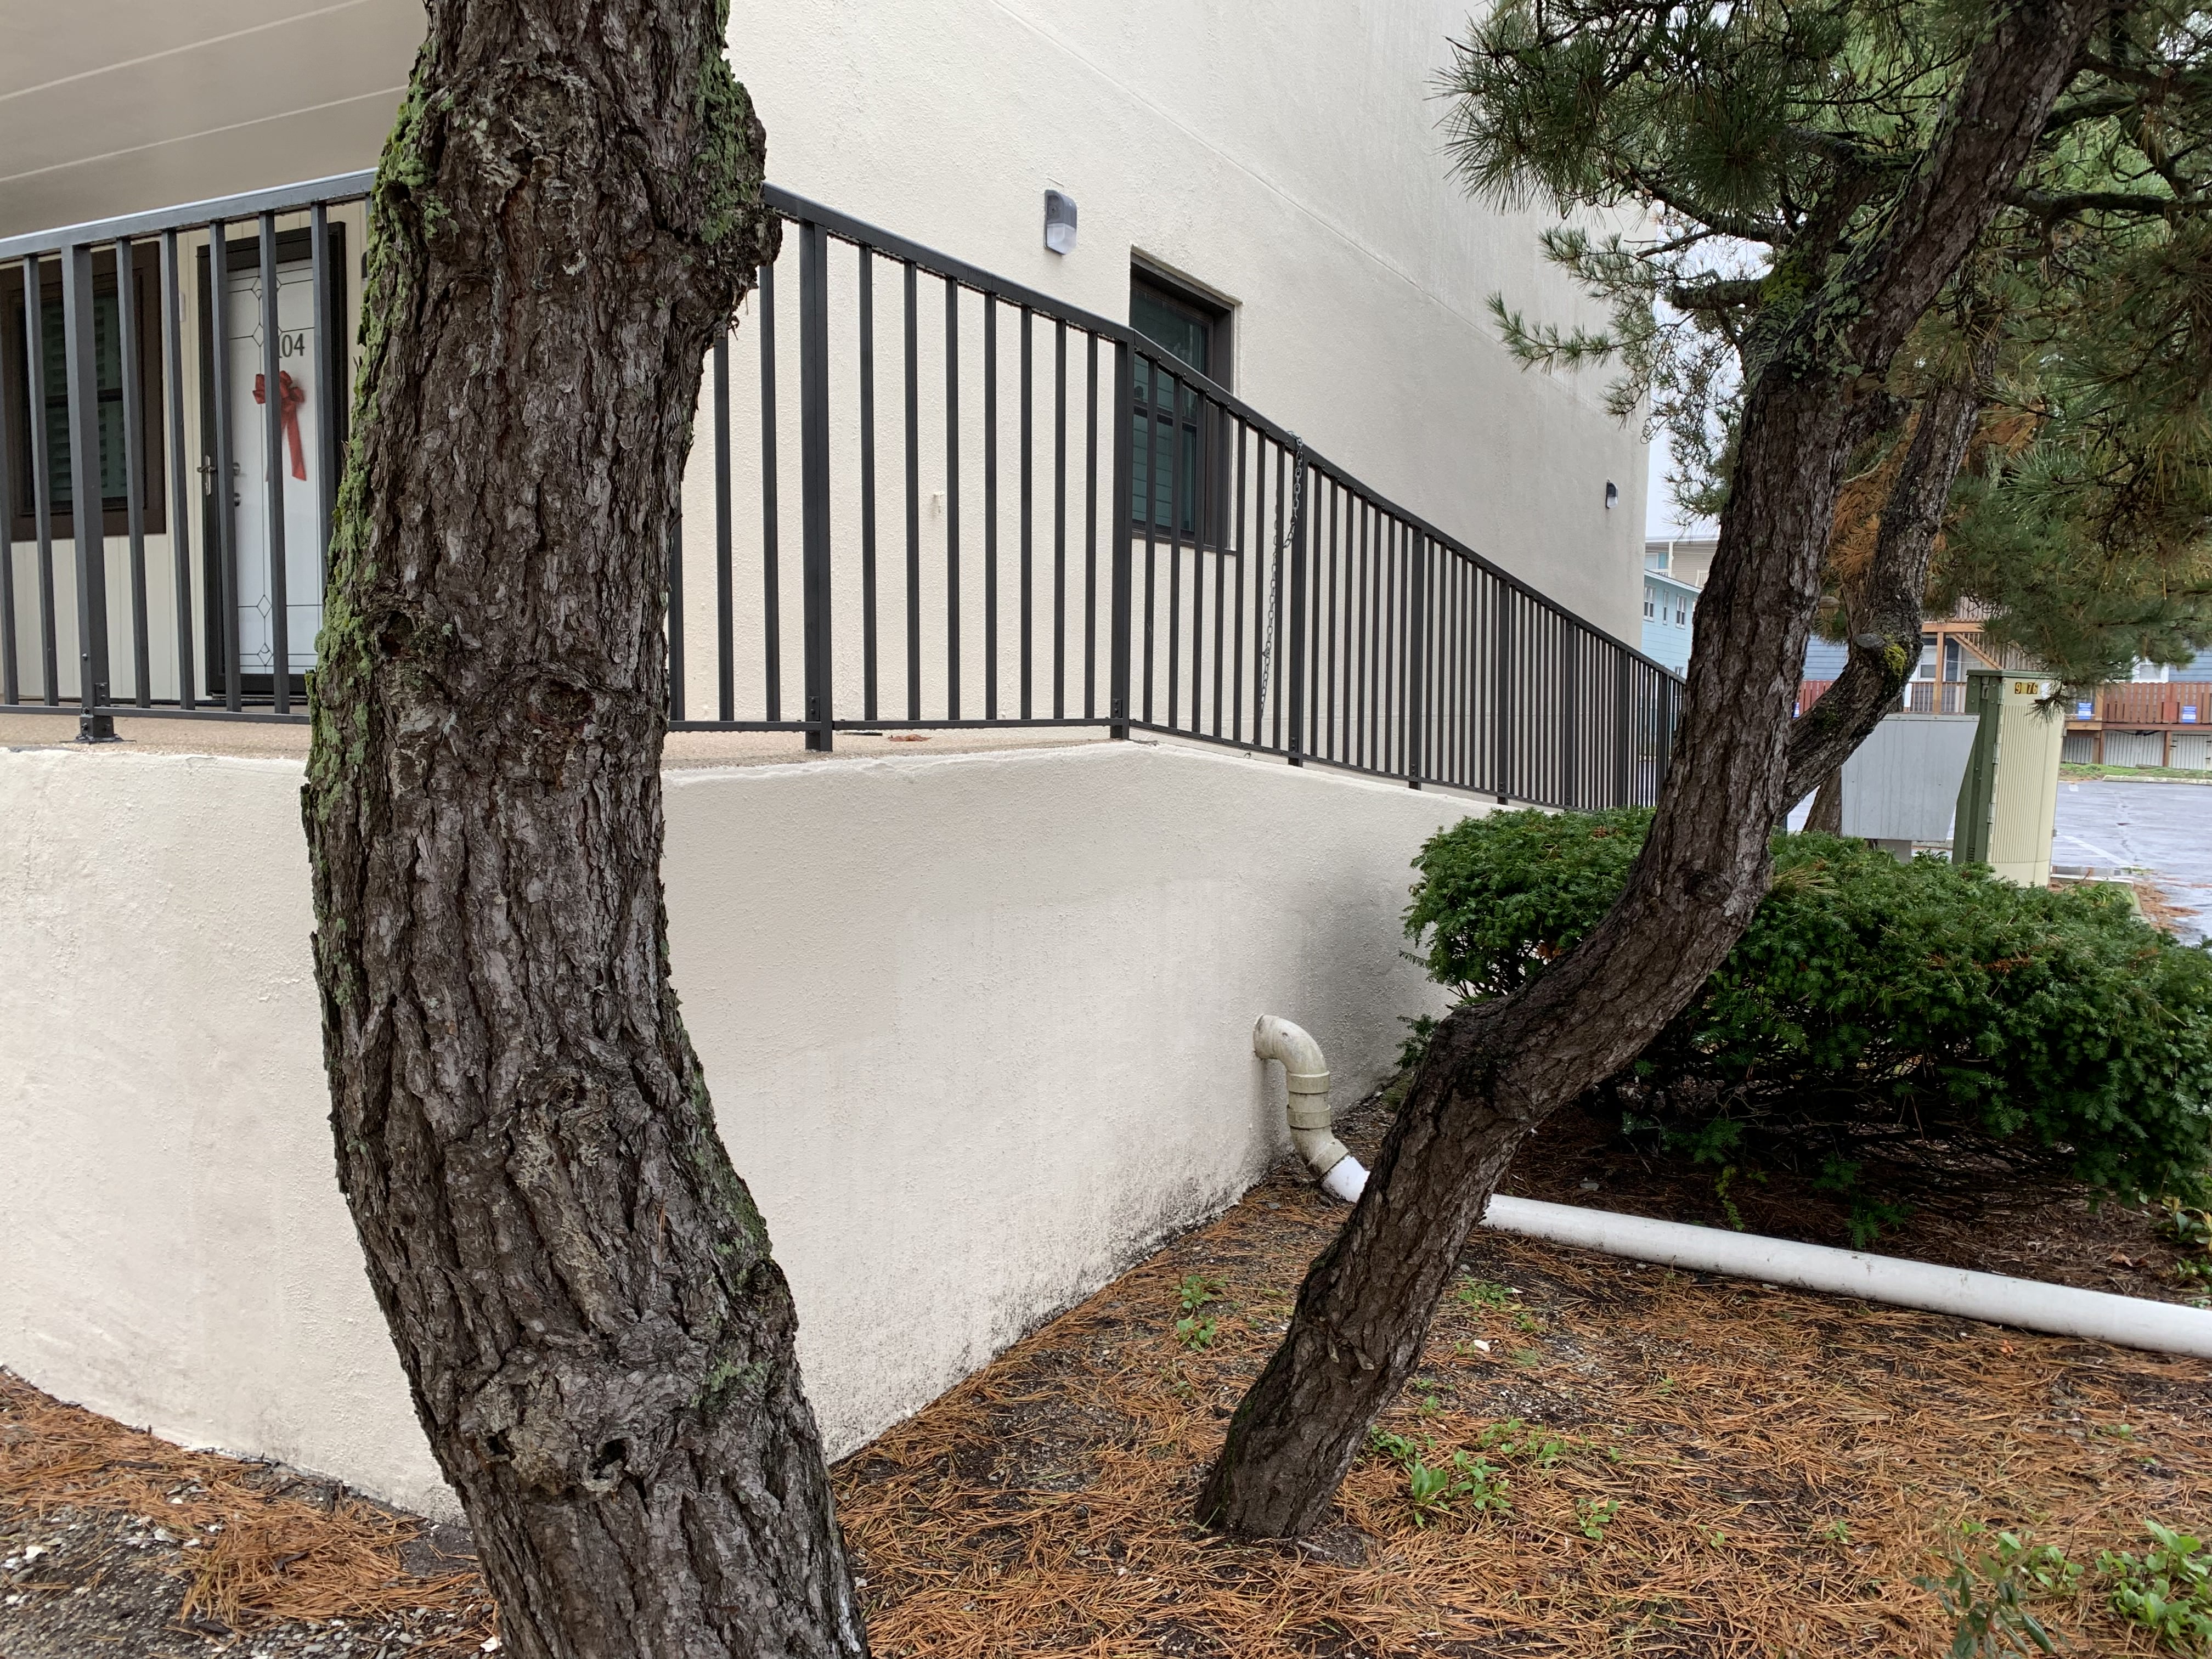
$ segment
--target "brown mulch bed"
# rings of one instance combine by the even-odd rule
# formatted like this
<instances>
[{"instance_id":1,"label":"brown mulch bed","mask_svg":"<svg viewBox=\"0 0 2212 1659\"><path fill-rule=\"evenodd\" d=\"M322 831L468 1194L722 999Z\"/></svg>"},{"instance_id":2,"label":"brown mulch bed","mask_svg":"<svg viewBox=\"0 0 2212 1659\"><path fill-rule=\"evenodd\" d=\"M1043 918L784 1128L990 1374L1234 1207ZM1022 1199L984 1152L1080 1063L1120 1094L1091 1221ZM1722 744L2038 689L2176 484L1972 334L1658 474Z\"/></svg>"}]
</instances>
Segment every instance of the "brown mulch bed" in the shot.
<instances>
[{"instance_id":1,"label":"brown mulch bed","mask_svg":"<svg viewBox=\"0 0 2212 1659\"><path fill-rule=\"evenodd\" d=\"M1966 1522L2024 1529L2087 1565L2105 1548L2141 1548L2146 1516L2203 1534L2212 1522L2212 1366L1644 1266L1483 1231L1442 1304L1416 1382L1379 1425L1442 1462L1463 1450L1503 1475L1510 1510L1414 1516L1401 1465L1376 1451L1355 1462L1331 1527L1300 1545L1243 1545L1200 1533L1187 1517L1231 1411L1281 1332L1306 1264L1346 1213L1285 1168L1219 1218L1166 1248L838 1466L836 1486L878 1656L1233 1656L1237 1659L1422 1656L1917 1656L1948 1652L1953 1625L1916 1577L1936 1571ZM23 1609L65 1607L70 1586L24 1587L52 1559L0 1571L1 1644L6 1659L197 1653L375 1655L473 1651L490 1627L474 1577L407 1572L409 1521L329 1490L301 1497L282 1471L185 1452L53 1402L0 1376L0 1556L29 1516L105 1516L199 1540L163 1565L168 1612L97 1648L54 1644L52 1611L34 1631ZM1630 1170L1599 1131L1562 1125L1516 1168L1518 1190L1654 1213L1692 1203L1711 1176ZM2151 1654L2153 1646L2105 1611L2094 1580L2038 1607L2076 1653ZM2105 1235L2048 1215L2032 1221L2042 1267L2070 1264ZM1989 1267L2030 1249L2025 1234L1991 1252L1931 1223L1882 1247L1911 1253L1946 1239Z\"/></svg>"},{"instance_id":2,"label":"brown mulch bed","mask_svg":"<svg viewBox=\"0 0 2212 1659\"><path fill-rule=\"evenodd\" d=\"M8 1659L125 1658L218 1652L270 1656L477 1655L495 1630L495 1614L462 1534L365 1500L334 1483L275 1466L189 1450L50 1397L0 1370L0 1655Z\"/></svg>"}]
</instances>

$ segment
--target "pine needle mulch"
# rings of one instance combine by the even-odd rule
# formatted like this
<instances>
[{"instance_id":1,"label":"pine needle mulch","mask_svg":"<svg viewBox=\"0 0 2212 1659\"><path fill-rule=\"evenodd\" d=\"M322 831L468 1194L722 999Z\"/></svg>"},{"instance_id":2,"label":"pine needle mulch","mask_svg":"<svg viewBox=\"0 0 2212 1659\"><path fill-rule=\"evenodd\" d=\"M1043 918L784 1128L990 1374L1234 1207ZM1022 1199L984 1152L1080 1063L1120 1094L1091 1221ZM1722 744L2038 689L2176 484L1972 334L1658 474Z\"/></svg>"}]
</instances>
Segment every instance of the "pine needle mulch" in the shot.
<instances>
[{"instance_id":1,"label":"pine needle mulch","mask_svg":"<svg viewBox=\"0 0 2212 1659\"><path fill-rule=\"evenodd\" d=\"M1243 1545L1201 1534L1188 1522L1197 1485L1237 1399L1275 1343L1307 1263L1346 1213L1302 1183L1281 1177L1136 1268L839 1466L838 1496L880 1659L1009 1656L1697 1656L1936 1655L1949 1651L1954 1626L1915 1577L1936 1572L1965 1522L2025 1530L2087 1565L2105 1548L2144 1549L2143 1516L2202 1534L2212 1516L2212 1366L1662 1269L1484 1232L1440 1308L1421 1373L1380 1425L1441 1464L1463 1450L1505 1476L1510 1513L1455 1511L1416 1524L1401 1465L1378 1451L1362 1455L1342 1490L1337 1523L1301 1546ZM2092 1578L2081 1594L2037 1604L2075 1652L2151 1653L2150 1643L2104 1612ZM1215 1298L1186 1314L1185 1287Z\"/></svg>"},{"instance_id":2,"label":"pine needle mulch","mask_svg":"<svg viewBox=\"0 0 2212 1659\"><path fill-rule=\"evenodd\" d=\"M178 1625L204 1633L257 1630L295 1621L393 1620L422 1629L416 1653L476 1653L495 1628L490 1600L474 1571L410 1572L404 1555L424 1528L416 1519L278 1468L185 1449L53 1398L0 1370L0 1505L45 1516L61 1510L87 1516L134 1517L183 1544L174 1559L186 1582Z\"/></svg>"}]
</instances>

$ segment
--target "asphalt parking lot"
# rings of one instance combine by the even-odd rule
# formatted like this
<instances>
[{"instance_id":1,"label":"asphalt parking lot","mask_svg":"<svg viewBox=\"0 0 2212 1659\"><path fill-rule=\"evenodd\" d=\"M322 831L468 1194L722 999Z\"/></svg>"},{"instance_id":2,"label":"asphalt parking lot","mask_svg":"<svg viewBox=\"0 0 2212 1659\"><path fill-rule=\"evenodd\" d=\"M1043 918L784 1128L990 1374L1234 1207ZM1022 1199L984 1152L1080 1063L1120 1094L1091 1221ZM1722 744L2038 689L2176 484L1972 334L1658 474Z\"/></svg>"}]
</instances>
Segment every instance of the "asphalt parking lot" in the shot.
<instances>
[{"instance_id":1,"label":"asphalt parking lot","mask_svg":"<svg viewBox=\"0 0 2212 1659\"><path fill-rule=\"evenodd\" d=\"M2179 931L2186 940L2203 940L2212 927L2212 786L2179 783L2061 781L2058 790L2052 855L2055 864L2093 865L2102 870L2133 867L2147 872L2175 906L2191 913Z\"/></svg>"}]
</instances>

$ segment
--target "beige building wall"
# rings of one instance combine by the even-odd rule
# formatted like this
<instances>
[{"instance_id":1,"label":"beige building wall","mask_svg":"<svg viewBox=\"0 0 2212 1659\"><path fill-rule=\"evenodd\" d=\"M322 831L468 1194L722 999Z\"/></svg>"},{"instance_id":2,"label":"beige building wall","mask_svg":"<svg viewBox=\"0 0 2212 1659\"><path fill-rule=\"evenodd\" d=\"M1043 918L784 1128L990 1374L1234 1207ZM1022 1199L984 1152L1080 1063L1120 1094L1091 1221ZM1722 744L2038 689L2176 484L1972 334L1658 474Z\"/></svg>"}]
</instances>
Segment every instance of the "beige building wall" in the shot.
<instances>
[{"instance_id":1,"label":"beige building wall","mask_svg":"<svg viewBox=\"0 0 2212 1659\"><path fill-rule=\"evenodd\" d=\"M1326 1046L1348 1101L1387 1072L1407 1015L1434 1008L1437 994L1399 954L1409 860L1428 834L1475 808L1465 800L1171 745L1119 745L670 773L666 874L676 977L735 1161L757 1194L798 1298L807 1386L839 1454L919 1407L1164 1236L1222 1207L1286 1147L1279 1088L1249 1053L1253 1018L1271 1011L1305 1024ZM416 1426L334 1181L307 941L310 921L295 762L61 750L0 751L0 933L9 958L0 1011L0 1363L55 1393L185 1441L286 1459L434 1514L453 1509Z\"/></svg>"},{"instance_id":2,"label":"beige building wall","mask_svg":"<svg viewBox=\"0 0 2212 1659\"><path fill-rule=\"evenodd\" d=\"M736 0L731 53L767 125L770 177L792 190L1108 317L1127 319L1133 255L1181 275L1232 305L1233 389L1355 475L1619 638L1636 643L1647 456L1639 434L1603 412L1603 374L1556 377L1523 373L1503 348L1486 308L1495 293L1534 318L1569 325L1603 321L1539 255L1540 216L1472 204L1448 174L1434 80L1468 15L1459 0L1347 5L1163 0L1105 8L1076 0ZM373 165L422 26L416 0L216 0L183 8L151 0L90 0L0 27L0 235ZM1042 191L1067 190L1081 208L1079 245L1064 258L1042 246Z\"/></svg>"}]
</instances>

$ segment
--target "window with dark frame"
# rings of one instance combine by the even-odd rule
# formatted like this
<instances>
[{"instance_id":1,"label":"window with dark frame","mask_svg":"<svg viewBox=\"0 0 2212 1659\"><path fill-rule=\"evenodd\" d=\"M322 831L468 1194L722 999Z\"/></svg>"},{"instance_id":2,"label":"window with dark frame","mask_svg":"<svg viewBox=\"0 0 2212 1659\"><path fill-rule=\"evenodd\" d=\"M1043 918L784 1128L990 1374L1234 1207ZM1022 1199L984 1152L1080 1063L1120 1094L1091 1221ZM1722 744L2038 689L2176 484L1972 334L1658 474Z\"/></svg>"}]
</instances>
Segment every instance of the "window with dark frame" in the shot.
<instances>
[{"instance_id":1,"label":"window with dark frame","mask_svg":"<svg viewBox=\"0 0 2212 1659\"><path fill-rule=\"evenodd\" d=\"M93 296L98 469L105 536L123 536L129 529L122 305L112 247L94 255ZM40 261L40 407L35 413L44 426L50 532L56 542L75 536L74 487L67 389L65 322L58 258ZM0 274L0 396L8 399L9 453L3 459L9 471L9 535L17 543L35 541L37 530L29 382L25 353L28 335L23 265ZM161 422L162 394L157 250L150 243L133 248L133 316L140 372L139 492L144 531L155 535L167 532Z\"/></svg>"},{"instance_id":2,"label":"window with dark frame","mask_svg":"<svg viewBox=\"0 0 2212 1659\"><path fill-rule=\"evenodd\" d=\"M1166 361L1155 364L1139 357L1135 367L1131 512L1133 522L1158 534L1175 534L1219 544L1227 493L1216 483L1210 490L1200 462L1200 428L1206 422L1205 401L1190 387L1180 385ZM1132 269L1130 319L1135 331L1160 347L1167 358L1185 365L1225 389L1231 385L1230 307L1139 261ZM1211 447L1222 450L1225 425Z\"/></svg>"}]
</instances>

